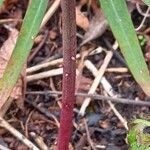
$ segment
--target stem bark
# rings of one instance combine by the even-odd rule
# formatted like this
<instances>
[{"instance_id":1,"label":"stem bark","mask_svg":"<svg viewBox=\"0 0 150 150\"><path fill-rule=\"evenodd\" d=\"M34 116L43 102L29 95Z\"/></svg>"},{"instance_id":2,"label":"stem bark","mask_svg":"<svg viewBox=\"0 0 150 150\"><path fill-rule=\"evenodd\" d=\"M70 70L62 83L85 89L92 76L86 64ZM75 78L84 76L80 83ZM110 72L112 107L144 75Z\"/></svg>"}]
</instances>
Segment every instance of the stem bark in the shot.
<instances>
[{"instance_id":1,"label":"stem bark","mask_svg":"<svg viewBox=\"0 0 150 150\"><path fill-rule=\"evenodd\" d=\"M76 66L76 41L76 35L75 8L75 0L61 0L62 13L63 31L63 77L63 87L62 106L60 122L60 126L58 138L58 150L66 150L70 149L68 147L72 130L72 126L73 110L75 102L75 86Z\"/></svg>"}]
</instances>

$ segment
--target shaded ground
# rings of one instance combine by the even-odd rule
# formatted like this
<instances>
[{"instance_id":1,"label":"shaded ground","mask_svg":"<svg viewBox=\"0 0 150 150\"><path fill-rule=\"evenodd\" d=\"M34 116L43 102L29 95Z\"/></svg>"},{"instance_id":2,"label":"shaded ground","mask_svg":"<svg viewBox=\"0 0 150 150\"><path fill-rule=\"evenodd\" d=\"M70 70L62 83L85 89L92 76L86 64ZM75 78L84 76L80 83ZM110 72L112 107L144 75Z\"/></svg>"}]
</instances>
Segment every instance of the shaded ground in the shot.
<instances>
[{"instance_id":1,"label":"shaded ground","mask_svg":"<svg viewBox=\"0 0 150 150\"><path fill-rule=\"evenodd\" d=\"M45 26L41 30L35 41L31 54L28 59L26 73L23 73L23 80L18 93L17 100L14 101L4 117L11 125L36 145L38 145L36 139L33 135L34 134L51 149L55 149L57 135L59 124L59 116L61 104L61 95L47 93L47 91L62 91L62 69L63 63L61 59L62 57L62 45L61 10L59 6L56 11ZM94 75L97 71L97 70L92 74L92 69L100 69L102 65L106 62L105 58L108 52L109 51L113 52L113 56L110 60L109 64L105 70L104 79L96 89L95 93L106 96L119 97L129 99L148 101L149 99L142 91L133 78L128 70L125 62L118 47L114 51L114 47L115 40L109 28L106 20L99 8L99 6L94 0L90 2L87 0L78 0L76 9L77 17L77 27L78 47L77 54L80 55L77 61L77 73L76 92L88 93L95 78ZM70 149L80 150L85 149L127 150L128 146L126 139L127 132L126 128L126 121L128 122L134 118L144 118L149 119L149 108L145 106L140 106L124 104L118 104L97 100L92 98L92 100L89 106L86 110L84 117L79 117L79 112L85 98L78 96L76 98L76 105L74 111L73 132L70 144ZM25 13L27 2L26 0L20 1L12 0L10 1L6 1L5 8L0 9L0 46L2 47L8 38L13 38L10 29L15 29L19 31L21 26L21 21ZM143 50L146 61L149 67L150 53L150 20L148 16L141 29L137 31L139 40ZM24 145L9 132L1 127L0 129L0 144L11 149L18 150L24 150L29 149ZM140 25L143 18L142 12L146 12L147 8L141 1L132 0L128 2L128 7L132 17L136 29ZM40 64L46 64L38 70L33 71L31 67L34 67ZM49 3L49 9L54 1L50 0ZM47 62L50 62L48 66L46 66ZM93 50L95 53L91 54ZM13 20L7 20L11 18Z\"/></svg>"}]
</instances>

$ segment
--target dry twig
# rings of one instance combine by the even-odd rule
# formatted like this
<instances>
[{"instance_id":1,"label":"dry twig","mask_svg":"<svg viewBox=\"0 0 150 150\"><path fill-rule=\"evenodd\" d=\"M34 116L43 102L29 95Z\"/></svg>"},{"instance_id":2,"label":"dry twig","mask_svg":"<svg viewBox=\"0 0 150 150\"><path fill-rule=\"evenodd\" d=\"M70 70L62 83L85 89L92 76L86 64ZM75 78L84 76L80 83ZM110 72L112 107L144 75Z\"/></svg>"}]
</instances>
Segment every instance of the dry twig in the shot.
<instances>
[{"instance_id":1,"label":"dry twig","mask_svg":"<svg viewBox=\"0 0 150 150\"><path fill-rule=\"evenodd\" d=\"M84 123L87 135L87 139L90 145L93 150L96 150L92 141L90 135L88 127L87 122L85 118L83 118Z\"/></svg>"},{"instance_id":2,"label":"dry twig","mask_svg":"<svg viewBox=\"0 0 150 150\"><path fill-rule=\"evenodd\" d=\"M0 150L10 150L10 149L0 144Z\"/></svg>"},{"instance_id":3,"label":"dry twig","mask_svg":"<svg viewBox=\"0 0 150 150\"><path fill-rule=\"evenodd\" d=\"M41 22L41 27L39 28L42 28L48 21L56 11L58 8L60 4L60 0L55 0L54 2L48 10L43 19L42 24Z\"/></svg>"},{"instance_id":4,"label":"dry twig","mask_svg":"<svg viewBox=\"0 0 150 150\"><path fill-rule=\"evenodd\" d=\"M144 24L146 19L149 15L148 15L150 11L150 7L148 7L144 17L141 23L135 30L138 31L142 28Z\"/></svg>"},{"instance_id":5,"label":"dry twig","mask_svg":"<svg viewBox=\"0 0 150 150\"><path fill-rule=\"evenodd\" d=\"M120 103L130 105L145 106L150 107L150 102L146 101L144 101L140 100L136 101L133 99L118 98L117 96L117 98L115 97L104 96L99 94L92 94L82 93L78 92L77 94L76 92L76 96L86 97L90 97L92 99L104 101L110 101L116 103ZM26 92L26 94L27 94L38 95L36 94L44 95L48 94L53 95L62 95L62 92L60 91L34 91L30 92Z\"/></svg>"},{"instance_id":6,"label":"dry twig","mask_svg":"<svg viewBox=\"0 0 150 150\"><path fill-rule=\"evenodd\" d=\"M30 72L30 74L41 69L42 69L52 66L58 65L62 63L63 63L63 59L61 58L55 60L48 62L47 62L33 66L34 67L27 68L26 73L29 74ZM88 55L93 55L101 53L104 49L105 50L104 48L100 47L99 47L95 49ZM76 55L76 59L80 58L81 56L82 55L78 54Z\"/></svg>"},{"instance_id":7,"label":"dry twig","mask_svg":"<svg viewBox=\"0 0 150 150\"><path fill-rule=\"evenodd\" d=\"M2 127L6 129L7 130L22 142L32 150L39 150L39 148L37 147L23 135L8 123L7 121L0 117L0 127Z\"/></svg>"},{"instance_id":8,"label":"dry twig","mask_svg":"<svg viewBox=\"0 0 150 150\"><path fill-rule=\"evenodd\" d=\"M37 135L33 132L30 133L30 134L34 140L40 148L40 150L48 150L48 148L46 144L44 142L42 137Z\"/></svg>"},{"instance_id":9,"label":"dry twig","mask_svg":"<svg viewBox=\"0 0 150 150\"><path fill-rule=\"evenodd\" d=\"M40 106L37 105L37 104L26 99L25 101L29 104L31 105L36 109L47 117L54 120L58 128L59 128L60 125L59 122L55 116L44 108Z\"/></svg>"},{"instance_id":10,"label":"dry twig","mask_svg":"<svg viewBox=\"0 0 150 150\"><path fill-rule=\"evenodd\" d=\"M109 96L114 97L118 97L117 93L116 95L112 87L108 81L103 77L101 81L101 83L106 92L105 91L106 96L108 92ZM108 103L115 114L119 119L127 130L128 130L127 122L121 115L112 103L111 101L108 101ZM88 63L88 65L86 64L91 72L91 69L93 74L95 77L98 71L95 66L91 63L92 64Z\"/></svg>"},{"instance_id":11,"label":"dry twig","mask_svg":"<svg viewBox=\"0 0 150 150\"><path fill-rule=\"evenodd\" d=\"M88 94L94 94L100 82L103 75L104 74L107 67L113 55L114 54L110 51L108 52L107 52L106 56L102 65L98 71L96 76L94 80L92 85L91 86L90 90L89 90ZM79 115L80 114L82 116L84 116L86 108L87 108L91 100L91 98L86 98L83 103L80 109Z\"/></svg>"}]
</instances>

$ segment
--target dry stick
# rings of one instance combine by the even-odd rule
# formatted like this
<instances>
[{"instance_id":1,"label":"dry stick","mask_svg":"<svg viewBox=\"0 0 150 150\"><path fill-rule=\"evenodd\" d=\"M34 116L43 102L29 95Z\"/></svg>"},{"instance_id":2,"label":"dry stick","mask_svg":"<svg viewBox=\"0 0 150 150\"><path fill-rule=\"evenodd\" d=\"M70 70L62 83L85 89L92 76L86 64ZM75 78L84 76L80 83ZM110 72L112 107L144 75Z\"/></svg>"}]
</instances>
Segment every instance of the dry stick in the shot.
<instances>
[{"instance_id":1,"label":"dry stick","mask_svg":"<svg viewBox=\"0 0 150 150\"><path fill-rule=\"evenodd\" d=\"M57 149L60 150L66 150L70 149L68 147L72 130L72 124L73 110L75 102L75 86L76 66L75 58L76 54L76 47L77 49L76 42L76 24L75 19L76 21L75 14L75 0L62 0L61 2L62 12L63 32L63 58L64 62L63 64L64 68L63 73L63 87L62 106L60 122L60 126L58 138L58 145Z\"/></svg>"},{"instance_id":2,"label":"dry stick","mask_svg":"<svg viewBox=\"0 0 150 150\"><path fill-rule=\"evenodd\" d=\"M128 127L127 122L118 111L115 107L113 103L109 101L108 102L108 103L113 111L114 113L118 118L121 122L125 128L127 131L128 129Z\"/></svg>"},{"instance_id":3,"label":"dry stick","mask_svg":"<svg viewBox=\"0 0 150 150\"><path fill-rule=\"evenodd\" d=\"M105 90L109 92L109 95L114 95L114 92L111 86L104 76L102 77L100 82ZM97 69L91 61L87 60L84 62L84 64L86 67L86 68L90 70L94 76L95 78L97 75L98 70Z\"/></svg>"},{"instance_id":4,"label":"dry stick","mask_svg":"<svg viewBox=\"0 0 150 150\"><path fill-rule=\"evenodd\" d=\"M9 123L2 118L0 116L0 127L2 127L6 129L7 130L17 138L21 141L27 146L31 149L34 150L39 150L39 148L37 147L23 135L9 124Z\"/></svg>"},{"instance_id":5,"label":"dry stick","mask_svg":"<svg viewBox=\"0 0 150 150\"><path fill-rule=\"evenodd\" d=\"M28 63L31 62L31 61L39 51L43 46L48 36L48 31L46 31L46 32L43 39L42 40L38 46L34 49L33 50L33 51L28 58Z\"/></svg>"},{"instance_id":6,"label":"dry stick","mask_svg":"<svg viewBox=\"0 0 150 150\"><path fill-rule=\"evenodd\" d=\"M55 76L60 75L64 74L63 73L63 68L59 68L57 69L53 69L49 71L41 72L43 73L38 73L33 75L29 75L26 77L26 81L29 82L41 79Z\"/></svg>"},{"instance_id":7,"label":"dry stick","mask_svg":"<svg viewBox=\"0 0 150 150\"><path fill-rule=\"evenodd\" d=\"M104 60L104 62L101 67L97 73L97 74L89 91L89 94L94 94L98 86L100 81L101 81L101 77L102 78L105 71L113 55L113 53L114 52L111 51L107 52L107 54ZM83 103L80 109L79 115L80 114L82 116L84 116L86 108L87 108L91 100L91 98L86 98ZM115 51L118 47L118 43L116 41L113 46L113 48Z\"/></svg>"},{"instance_id":8,"label":"dry stick","mask_svg":"<svg viewBox=\"0 0 150 150\"><path fill-rule=\"evenodd\" d=\"M101 150L104 149L105 150L106 148L106 146L104 145L96 145L95 148L99 150L100 148Z\"/></svg>"},{"instance_id":9,"label":"dry stick","mask_svg":"<svg viewBox=\"0 0 150 150\"><path fill-rule=\"evenodd\" d=\"M101 81L101 83L104 89L107 93L105 93L106 96L108 92L109 96L113 97L117 97L120 95L115 94L113 89L109 82L103 77ZM128 130L127 122L121 115L117 110L114 105L113 105L111 101L108 101L108 103L115 114L127 130ZM92 72L95 77L98 71L94 65L90 62L89 62L85 64L88 69Z\"/></svg>"},{"instance_id":10,"label":"dry stick","mask_svg":"<svg viewBox=\"0 0 150 150\"><path fill-rule=\"evenodd\" d=\"M90 136L90 134L88 128L87 122L85 118L83 118L84 124L86 131L87 135L87 139L92 149L92 150L96 150L96 148L95 148Z\"/></svg>"},{"instance_id":11,"label":"dry stick","mask_svg":"<svg viewBox=\"0 0 150 150\"><path fill-rule=\"evenodd\" d=\"M12 150L8 148L0 144L0 150Z\"/></svg>"},{"instance_id":12,"label":"dry stick","mask_svg":"<svg viewBox=\"0 0 150 150\"><path fill-rule=\"evenodd\" d=\"M40 26L41 29L48 21L56 11L58 8L60 4L60 0L55 0L54 2L49 9L45 15L41 24L41 28Z\"/></svg>"},{"instance_id":13,"label":"dry stick","mask_svg":"<svg viewBox=\"0 0 150 150\"><path fill-rule=\"evenodd\" d=\"M139 14L140 14L145 17L150 17L150 15L147 14L147 16L145 12L144 13L140 7L140 4L138 3L136 3L136 9L138 10Z\"/></svg>"},{"instance_id":14,"label":"dry stick","mask_svg":"<svg viewBox=\"0 0 150 150\"><path fill-rule=\"evenodd\" d=\"M27 74L31 73L30 74L41 69L51 66L58 65L62 63L63 63L63 58L61 58L48 62L36 65L32 67L27 68L26 73L29 73ZM90 53L89 55L94 55L100 53L104 50L106 49L103 49L105 48L99 47L97 48ZM81 56L82 55L78 54L76 55L76 59L80 58Z\"/></svg>"},{"instance_id":15,"label":"dry stick","mask_svg":"<svg viewBox=\"0 0 150 150\"><path fill-rule=\"evenodd\" d=\"M34 110L32 110L29 114L27 119L25 123L25 128L24 126L25 130L25 135L28 139L29 136L28 131L28 124L32 115L34 112Z\"/></svg>"},{"instance_id":16,"label":"dry stick","mask_svg":"<svg viewBox=\"0 0 150 150\"><path fill-rule=\"evenodd\" d=\"M111 67L113 68L108 68L107 67L106 72L110 72L121 73L127 73L129 71L128 68L124 67L114 67L116 68Z\"/></svg>"},{"instance_id":17,"label":"dry stick","mask_svg":"<svg viewBox=\"0 0 150 150\"><path fill-rule=\"evenodd\" d=\"M115 97L105 96L98 94L91 94L76 92L78 93L75 93L76 96L85 97L85 98L89 97L96 100L109 101L116 103L128 104L129 105L145 106L150 107L150 102L147 101L147 102L140 100L136 101L133 99L128 99ZM48 90L50 91L38 91L26 92L26 94L30 94L35 95L39 94L40 95L44 95L48 94L53 95L62 95L62 92L60 91L52 91Z\"/></svg>"},{"instance_id":18,"label":"dry stick","mask_svg":"<svg viewBox=\"0 0 150 150\"><path fill-rule=\"evenodd\" d=\"M104 88L109 95L113 97L117 97L116 93L115 95L112 88L108 81L103 77L101 81L102 84ZM121 115L117 110L113 104L109 101L108 102L108 103L113 111L114 111L115 114L119 119L127 130L128 130L127 122ZM96 69L94 65L93 66L91 62L91 66L90 64L86 64L88 67L89 69L90 65L92 69L89 70L93 70L91 71L95 73L92 73L96 76L94 77L98 77L96 75L98 74L98 70Z\"/></svg>"},{"instance_id":19,"label":"dry stick","mask_svg":"<svg viewBox=\"0 0 150 150\"><path fill-rule=\"evenodd\" d=\"M20 22L22 22L22 19L13 19L9 18L11 19L2 19L0 20L0 24L1 24L12 22L17 22L15 21Z\"/></svg>"},{"instance_id":20,"label":"dry stick","mask_svg":"<svg viewBox=\"0 0 150 150\"><path fill-rule=\"evenodd\" d=\"M26 73L29 74L30 74L41 69L51 66L57 65L62 63L64 61L62 60L64 59L61 58L48 62L41 64L39 64L29 68L27 68Z\"/></svg>"},{"instance_id":21,"label":"dry stick","mask_svg":"<svg viewBox=\"0 0 150 150\"><path fill-rule=\"evenodd\" d=\"M48 148L46 144L44 142L42 137L37 135L33 132L30 133L31 136L40 148L40 150L48 150Z\"/></svg>"},{"instance_id":22,"label":"dry stick","mask_svg":"<svg viewBox=\"0 0 150 150\"><path fill-rule=\"evenodd\" d=\"M94 80L92 85L91 86L90 90L89 90L88 94L94 94L100 82L103 75L104 74L107 67L113 55L112 51L108 51L110 52L107 52L106 56L102 65L98 71L96 76ZM84 116L86 108L87 108L91 100L91 98L86 98L83 103L80 109L79 115L80 114L82 116Z\"/></svg>"},{"instance_id":23,"label":"dry stick","mask_svg":"<svg viewBox=\"0 0 150 150\"><path fill-rule=\"evenodd\" d=\"M141 23L135 30L138 31L141 29L144 24L145 21L148 16L148 15L150 11L150 7L148 7L145 15Z\"/></svg>"},{"instance_id":24,"label":"dry stick","mask_svg":"<svg viewBox=\"0 0 150 150\"><path fill-rule=\"evenodd\" d=\"M53 69L49 71L46 71L32 75L28 75L26 78L26 82L32 82L33 81L42 79L55 76L62 75L63 73L63 68L59 68L57 69ZM79 73L78 69L77 71L76 69L76 74Z\"/></svg>"},{"instance_id":25,"label":"dry stick","mask_svg":"<svg viewBox=\"0 0 150 150\"><path fill-rule=\"evenodd\" d=\"M60 126L59 122L55 116L43 107L39 106L34 102L32 102L26 99L25 101L29 104L31 105L36 109L47 117L54 120L58 128L60 127Z\"/></svg>"},{"instance_id":26,"label":"dry stick","mask_svg":"<svg viewBox=\"0 0 150 150\"><path fill-rule=\"evenodd\" d=\"M113 111L114 113L118 118L125 128L127 131L128 129L127 122L122 116L119 112L115 107L113 103L110 101L108 101L108 103ZM107 93L104 94L107 95ZM113 98L115 96L114 94Z\"/></svg>"}]
</instances>

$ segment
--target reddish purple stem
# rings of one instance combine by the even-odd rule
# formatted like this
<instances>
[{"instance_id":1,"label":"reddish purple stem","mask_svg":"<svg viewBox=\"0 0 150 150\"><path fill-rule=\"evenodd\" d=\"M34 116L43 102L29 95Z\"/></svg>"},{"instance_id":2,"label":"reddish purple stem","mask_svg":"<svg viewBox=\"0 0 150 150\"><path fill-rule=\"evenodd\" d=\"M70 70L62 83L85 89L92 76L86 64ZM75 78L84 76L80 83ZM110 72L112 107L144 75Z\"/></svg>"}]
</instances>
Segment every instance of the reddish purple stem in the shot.
<instances>
[{"instance_id":1,"label":"reddish purple stem","mask_svg":"<svg viewBox=\"0 0 150 150\"><path fill-rule=\"evenodd\" d=\"M62 13L63 31L63 59L64 63L63 74L63 89L62 108L61 113L60 126L58 138L58 150L66 150L70 149L68 147L72 130L72 126L73 110L75 102L75 84L76 68L75 64L76 46L76 36L75 9L75 0L61 0Z\"/></svg>"}]
</instances>

